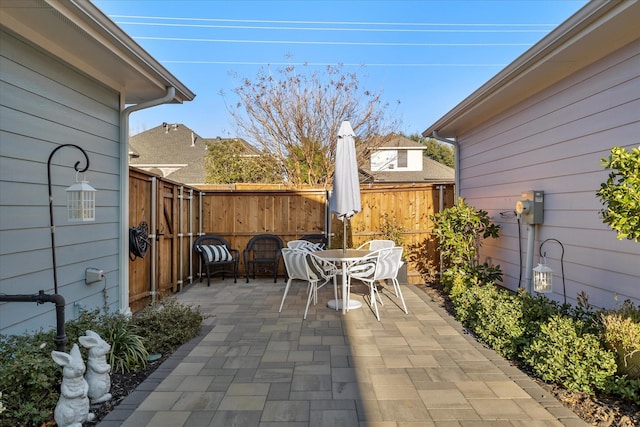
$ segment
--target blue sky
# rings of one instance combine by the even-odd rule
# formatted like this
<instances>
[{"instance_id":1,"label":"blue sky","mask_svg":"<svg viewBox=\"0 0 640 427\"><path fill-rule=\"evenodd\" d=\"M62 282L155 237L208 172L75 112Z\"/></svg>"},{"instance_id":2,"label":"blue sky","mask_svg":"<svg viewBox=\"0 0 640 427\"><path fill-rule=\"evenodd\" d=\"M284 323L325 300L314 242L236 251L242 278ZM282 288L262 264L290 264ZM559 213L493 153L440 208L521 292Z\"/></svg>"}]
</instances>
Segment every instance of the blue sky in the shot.
<instances>
[{"instance_id":1,"label":"blue sky","mask_svg":"<svg viewBox=\"0 0 640 427\"><path fill-rule=\"evenodd\" d=\"M159 106L132 114L130 128L133 135L164 123L183 123L204 138L237 136L236 130L228 115L221 92L231 104L237 100L233 92L241 77L253 79L261 68L276 69L290 63L308 70L320 71L328 65L344 64L344 71L356 72L362 87L382 95L383 100L391 104L393 113L402 121L399 131L409 134L421 132L587 3L583 0L421 1L387 1L377 0L355 1L292 0L286 1L207 0L191 1L147 0L93 0L95 4L156 59L197 95L194 101L178 105Z\"/></svg>"}]
</instances>

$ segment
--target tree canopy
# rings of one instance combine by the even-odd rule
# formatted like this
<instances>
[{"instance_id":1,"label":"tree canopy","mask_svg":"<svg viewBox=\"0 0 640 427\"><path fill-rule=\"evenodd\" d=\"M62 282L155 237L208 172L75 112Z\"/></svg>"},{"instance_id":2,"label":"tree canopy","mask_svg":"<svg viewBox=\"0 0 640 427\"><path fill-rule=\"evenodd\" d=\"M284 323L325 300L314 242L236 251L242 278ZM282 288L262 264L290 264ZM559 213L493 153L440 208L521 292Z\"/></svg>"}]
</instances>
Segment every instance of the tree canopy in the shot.
<instances>
[{"instance_id":1,"label":"tree canopy","mask_svg":"<svg viewBox=\"0 0 640 427\"><path fill-rule=\"evenodd\" d=\"M281 182L281 171L272 156L249 153L244 143L237 139L226 139L220 141L207 144L207 154L205 158L206 178L206 183L213 184L250 183L274 183Z\"/></svg>"},{"instance_id":2,"label":"tree canopy","mask_svg":"<svg viewBox=\"0 0 640 427\"><path fill-rule=\"evenodd\" d=\"M390 106L382 101L381 94L372 92L361 87L357 74L344 72L341 66L329 66L322 72L311 72L307 66L297 69L292 65L273 72L269 69L262 69L253 79L245 78L235 92L239 99L237 103L226 106L237 127L238 135L260 147L265 153L269 153L282 171L282 181L294 186L305 184L328 186L332 183L337 135L342 120L349 120L356 135L356 149L360 166L367 162L372 149L383 143L386 138L381 135L391 135L398 125L388 112Z\"/></svg>"},{"instance_id":3,"label":"tree canopy","mask_svg":"<svg viewBox=\"0 0 640 427\"><path fill-rule=\"evenodd\" d=\"M422 144L426 146L426 150L424 151L424 155L429 157L434 160L450 167L455 167L454 152L453 148L450 145L439 142L433 138L426 138L418 134L411 134L408 138L414 141Z\"/></svg>"}]
</instances>

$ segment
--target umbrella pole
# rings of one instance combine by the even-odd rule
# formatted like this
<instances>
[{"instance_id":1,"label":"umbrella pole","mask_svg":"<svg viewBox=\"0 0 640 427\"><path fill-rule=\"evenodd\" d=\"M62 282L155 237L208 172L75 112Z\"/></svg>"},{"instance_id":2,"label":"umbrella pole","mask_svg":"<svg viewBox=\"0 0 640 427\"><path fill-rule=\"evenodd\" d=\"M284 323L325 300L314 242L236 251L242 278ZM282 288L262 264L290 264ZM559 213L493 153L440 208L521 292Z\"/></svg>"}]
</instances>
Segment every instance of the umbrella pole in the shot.
<instances>
[{"instance_id":1,"label":"umbrella pole","mask_svg":"<svg viewBox=\"0 0 640 427\"><path fill-rule=\"evenodd\" d=\"M347 217L343 218L343 253L346 252L347 240Z\"/></svg>"}]
</instances>

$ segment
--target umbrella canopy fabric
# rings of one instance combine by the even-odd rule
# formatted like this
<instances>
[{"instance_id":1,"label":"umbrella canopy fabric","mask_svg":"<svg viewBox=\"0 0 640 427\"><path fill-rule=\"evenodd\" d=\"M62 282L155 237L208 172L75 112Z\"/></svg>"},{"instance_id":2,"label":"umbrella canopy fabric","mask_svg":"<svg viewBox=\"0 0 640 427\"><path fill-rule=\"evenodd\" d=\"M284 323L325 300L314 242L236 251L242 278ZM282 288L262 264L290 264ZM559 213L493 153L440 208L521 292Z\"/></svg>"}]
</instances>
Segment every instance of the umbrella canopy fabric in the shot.
<instances>
[{"instance_id":1,"label":"umbrella canopy fabric","mask_svg":"<svg viewBox=\"0 0 640 427\"><path fill-rule=\"evenodd\" d=\"M335 161L335 168L333 184L333 191L330 203L330 209L337 217L343 220L348 219L357 213L361 211L361 206L360 187L354 137L354 133L349 121L343 121L338 132L338 140L336 148Z\"/></svg>"},{"instance_id":2,"label":"umbrella canopy fabric","mask_svg":"<svg viewBox=\"0 0 640 427\"><path fill-rule=\"evenodd\" d=\"M330 209L338 218L342 220L346 229L346 221L361 210L361 204L360 187L354 136L353 130L349 121L343 121L339 129L335 157L335 166L332 196L330 202ZM343 248L346 248L346 232L343 240L345 240Z\"/></svg>"}]
</instances>

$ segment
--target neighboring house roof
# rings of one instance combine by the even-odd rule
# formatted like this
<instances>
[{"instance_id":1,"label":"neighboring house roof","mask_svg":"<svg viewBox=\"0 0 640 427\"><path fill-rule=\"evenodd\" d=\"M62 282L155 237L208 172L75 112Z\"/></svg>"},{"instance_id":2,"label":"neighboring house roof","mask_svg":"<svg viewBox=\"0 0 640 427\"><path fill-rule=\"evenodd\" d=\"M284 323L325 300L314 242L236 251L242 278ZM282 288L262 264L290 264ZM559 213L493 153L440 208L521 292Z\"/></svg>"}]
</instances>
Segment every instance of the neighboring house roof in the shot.
<instances>
[{"instance_id":1,"label":"neighboring house roof","mask_svg":"<svg viewBox=\"0 0 640 427\"><path fill-rule=\"evenodd\" d=\"M388 149L392 150L401 149L407 149L424 150L427 148L422 144L413 140L401 135L397 135L393 137L385 140L380 146L376 147L376 150L383 150Z\"/></svg>"},{"instance_id":2,"label":"neighboring house roof","mask_svg":"<svg viewBox=\"0 0 640 427\"><path fill-rule=\"evenodd\" d=\"M427 148L422 144L400 135L398 135L385 141L385 142L374 150L379 151L386 151L405 150L420 151L419 155L422 157L422 170L416 170L408 171L400 169L391 170L375 171L370 168L360 168L360 178L361 182L372 183L396 183L441 182L453 182L455 175L454 169L423 155L423 151Z\"/></svg>"},{"instance_id":3,"label":"neighboring house roof","mask_svg":"<svg viewBox=\"0 0 640 427\"><path fill-rule=\"evenodd\" d=\"M47 2L40 0L2 0L0 11L0 20L3 26L45 50L50 52L90 76L117 90L124 95L123 103L136 104L163 97L167 92L167 87L175 87L175 94L171 102L176 103L193 100L196 95L192 92L94 5L88 1L59 0L55 2Z\"/></svg>"},{"instance_id":4,"label":"neighboring house roof","mask_svg":"<svg viewBox=\"0 0 640 427\"><path fill-rule=\"evenodd\" d=\"M495 117L535 94L551 86L564 78L630 43L638 38L638 24L640 20L640 1L611 1L605 2L597 0L590 2L545 37L423 132L423 136L433 136L435 131L438 136L446 138L454 138Z\"/></svg>"},{"instance_id":5,"label":"neighboring house roof","mask_svg":"<svg viewBox=\"0 0 640 427\"><path fill-rule=\"evenodd\" d=\"M174 181L193 185L205 183L206 174L205 165L205 157L207 153L207 144L227 141L230 139L212 138L203 138L183 124L164 124L130 137L130 165L158 174ZM247 155L259 155L258 151L252 146L241 139L237 139L244 145Z\"/></svg>"}]
</instances>

